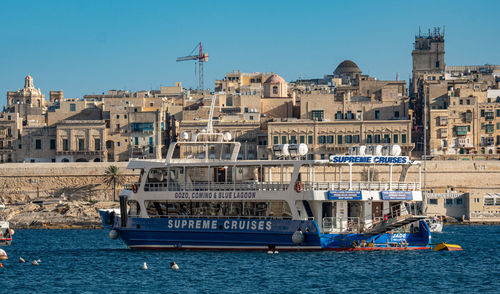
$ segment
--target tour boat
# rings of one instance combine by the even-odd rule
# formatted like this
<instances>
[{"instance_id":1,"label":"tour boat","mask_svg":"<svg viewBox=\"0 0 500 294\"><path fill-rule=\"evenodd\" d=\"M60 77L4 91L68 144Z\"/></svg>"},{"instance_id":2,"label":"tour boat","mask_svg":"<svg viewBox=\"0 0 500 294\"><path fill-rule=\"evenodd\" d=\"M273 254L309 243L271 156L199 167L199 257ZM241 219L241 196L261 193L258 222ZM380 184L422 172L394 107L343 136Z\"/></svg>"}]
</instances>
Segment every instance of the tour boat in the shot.
<instances>
[{"instance_id":1,"label":"tour boat","mask_svg":"<svg viewBox=\"0 0 500 294\"><path fill-rule=\"evenodd\" d=\"M131 249L250 250L396 250L430 249L431 234L421 210L422 194L420 187L420 162L412 161L406 156L399 156L400 146L360 146L350 149L349 155L333 155L323 160L307 159L307 144L286 144L272 146L273 160L238 160L240 143L232 141L230 133L218 134L203 130L199 133L181 135L181 140L170 145L165 159L157 160L136 159L129 161L127 169L140 170L139 182L126 187L119 195L120 210L100 210L103 226L111 230L110 235L112 239L120 238ZM405 183L406 174L410 168L418 168L418 181ZM363 181L354 181L353 170L358 165L366 172ZM393 169L396 165L402 174L399 181L393 181ZM388 172L384 182L375 179L381 169Z\"/></svg>"}]
</instances>

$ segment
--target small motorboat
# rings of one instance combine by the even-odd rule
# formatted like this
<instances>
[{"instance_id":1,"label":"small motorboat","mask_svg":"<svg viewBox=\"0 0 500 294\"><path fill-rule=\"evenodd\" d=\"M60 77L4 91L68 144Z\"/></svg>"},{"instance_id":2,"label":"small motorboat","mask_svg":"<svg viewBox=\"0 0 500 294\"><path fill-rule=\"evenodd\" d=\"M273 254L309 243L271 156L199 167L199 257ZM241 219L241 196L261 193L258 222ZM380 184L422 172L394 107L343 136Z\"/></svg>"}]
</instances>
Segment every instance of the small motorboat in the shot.
<instances>
[{"instance_id":1,"label":"small motorboat","mask_svg":"<svg viewBox=\"0 0 500 294\"><path fill-rule=\"evenodd\" d=\"M448 244L445 242L444 242L437 244L433 249L433 251L461 251L462 249L463 248L459 245L453 244Z\"/></svg>"},{"instance_id":2,"label":"small motorboat","mask_svg":"<svg viewBox=\"0 0 500 294\"><path fill-rule=\"evenodd\" d=\"M3 216L0 213L0 246L7 246L11 244L12 240L12 236L14 232L9 226L9 222L5 220ZM0 211L4 209L5 209L5 205L0 201Z\"/></svg>"},{"instance_id":3,"label":"small motorboat","mask_svg":"<svg viewBox=\"0 0 500 294\"><path fill-rule=\"evenodd\" d=\"M434 218L430 219L426 219L427 225L428 223L429 228L432 233L441 233L443 228L443 221L437 218Z\"/></svg>"}]
</instances>

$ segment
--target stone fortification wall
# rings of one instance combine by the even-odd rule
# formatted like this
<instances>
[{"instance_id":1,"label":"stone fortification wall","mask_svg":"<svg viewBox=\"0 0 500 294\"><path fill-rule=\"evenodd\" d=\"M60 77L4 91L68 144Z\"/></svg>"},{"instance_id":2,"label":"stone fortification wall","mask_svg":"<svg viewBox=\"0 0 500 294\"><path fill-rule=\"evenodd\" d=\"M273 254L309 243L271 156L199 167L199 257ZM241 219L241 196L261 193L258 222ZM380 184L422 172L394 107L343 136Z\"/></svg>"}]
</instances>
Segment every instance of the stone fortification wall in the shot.
<instances>
[{"instance_id":1,"label":"stone fortification wall","mask_svg":"<svg viewBox=\"0 0 500 294\"><path fill-rule=\"evenodd\" d=\"M109 200L113 198L113 190L111 186L104 183L105 175L105 170L112 165L119 167L119 171L123 175L125 183L130 183L136 181L138 177L139 171L125 170L127 162L116 162L114 163L12 163L0 165L0 196L2 201L6 203L23 203L50 198L61 198L70 201L96 201ZM118 192L123 187L117 186L117 196Z\"/></svg>"}]
</instances>

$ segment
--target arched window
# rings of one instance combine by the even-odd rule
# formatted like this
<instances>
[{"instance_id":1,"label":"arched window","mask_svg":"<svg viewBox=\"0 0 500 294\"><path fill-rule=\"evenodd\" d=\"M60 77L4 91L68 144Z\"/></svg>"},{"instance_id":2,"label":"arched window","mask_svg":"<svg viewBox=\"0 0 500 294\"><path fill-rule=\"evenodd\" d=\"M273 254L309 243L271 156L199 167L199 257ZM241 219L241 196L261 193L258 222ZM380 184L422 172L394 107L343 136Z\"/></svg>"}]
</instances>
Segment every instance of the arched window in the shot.
<instances>
[{"instance_id":1,"label":"arched window","mask_svg":"<svg viewBox=\"0 0 500 294\"><path fill-rule=\"evenodd\" d=\"M278 94L278 87L277 86L273 86L273 94Z\"/></svg>"},{"instance_id":2,"label":"arched window","mask_svg":"<svg viewBox=\"0 0 500 294\"><path fill-rule=\"evenodd\" d=\"M69 159L65 158L64 158L60 161L63 162L69 162Z\"/></svg>"}]
</instances>

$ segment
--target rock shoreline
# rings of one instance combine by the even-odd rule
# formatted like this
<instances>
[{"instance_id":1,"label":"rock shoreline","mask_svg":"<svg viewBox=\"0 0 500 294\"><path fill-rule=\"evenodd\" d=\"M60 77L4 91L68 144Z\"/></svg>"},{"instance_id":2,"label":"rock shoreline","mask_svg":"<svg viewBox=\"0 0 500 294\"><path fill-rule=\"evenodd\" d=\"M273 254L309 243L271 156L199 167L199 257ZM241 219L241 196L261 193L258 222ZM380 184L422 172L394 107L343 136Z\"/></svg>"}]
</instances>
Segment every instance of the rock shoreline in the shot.
<instances>
[{"instance_id":1,"label":"rock shoreline","mask_svg":"<svg viewBox=\"0 0 500 294\"><path fill-rule=\"evenodd\" d=\"M11 228L16 229L96 229L103 228L98 211L99 209L112 208L119 208L119 202L100 202L74 201L66 202L60 201L57 203L41 203L37 204L33 203L7 205L2 214L9 223Z\"/></svg>"}]
</instances>

